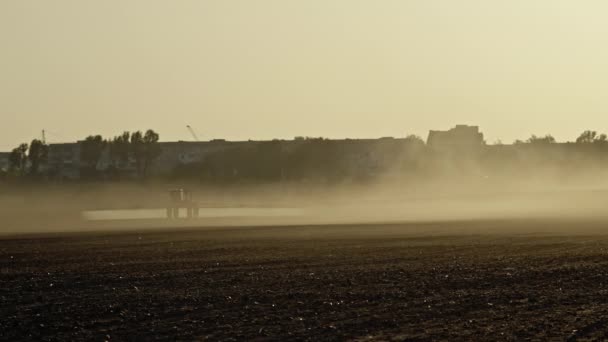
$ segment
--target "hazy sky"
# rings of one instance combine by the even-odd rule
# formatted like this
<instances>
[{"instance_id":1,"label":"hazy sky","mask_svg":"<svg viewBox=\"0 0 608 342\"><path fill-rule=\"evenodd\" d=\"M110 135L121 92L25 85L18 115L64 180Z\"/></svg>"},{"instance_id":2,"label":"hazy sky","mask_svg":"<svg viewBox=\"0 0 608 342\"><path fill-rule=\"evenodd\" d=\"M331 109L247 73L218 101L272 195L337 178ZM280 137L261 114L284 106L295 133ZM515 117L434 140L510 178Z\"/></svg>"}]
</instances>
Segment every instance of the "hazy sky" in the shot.
<instances>
[{"instance_id":1,"label":"hazy sky","mask_svg":"<svg viewBox=\"0 0 608 342\"><path fill-rule=\"evenodd\" d=\"M6 150L23 141L29 141L46 128L50 142L75 140L96 132L107 137L128 130L155 128L164 140L191 140L185 125L192 124L201 138L252 139L289 138L299 135L334 137L360 137L403 136L410 133L426 136L428 129L445 129L459 123L479 125L490 143L500 138L505 142L535 134L552 133L559 140L572 140L584 129L608 130L608 2L601 0L224 0L175 1L83 0L0 0L0 150Z\"/></svg>"}]
</instances>

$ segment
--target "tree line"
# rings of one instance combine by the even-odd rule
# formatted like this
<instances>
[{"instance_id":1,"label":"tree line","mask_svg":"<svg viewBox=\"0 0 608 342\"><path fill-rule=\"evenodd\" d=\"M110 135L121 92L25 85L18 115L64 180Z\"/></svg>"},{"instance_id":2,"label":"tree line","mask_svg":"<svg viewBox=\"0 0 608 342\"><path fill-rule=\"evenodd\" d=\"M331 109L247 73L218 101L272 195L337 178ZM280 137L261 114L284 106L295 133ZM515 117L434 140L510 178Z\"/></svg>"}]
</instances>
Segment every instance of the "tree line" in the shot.
<instances>
[{"instance_id":1,"label":"tree line","mask_svg":"<svg viewBox=\"0 0 608 342\"><path fill-rule=\"evenodd\" d=\"M173 170L162 176L178 180L187 179L209 183L219 183L249 181L258 182L321 180L329 181L358 180L369 180L380 174L396 173L413 180L415 175L426 177L437 173L468 172L462 165L475 163L478 170L485 168L487 173L510 172L525 172L531 168L552 165L565 164L564 160L589 163L596 163L608 158L608 140L606 135L588 129L580 134L574 142L566 144L557 144L552 135L534 136L504 147L499 143L489 145L477 154L463 155L461 150L455 153L434 150L419 137L411 135L404 139L348 140L331 140L322 138L300 137L288 143L279 140L238 144L226 143L226 148L206 152L204 157L195 162L177 164ZM144 132L126 132L106 140L100 135L91 135L79 141L78 170L80 179L143 179L149 177L151 168L162 152L158 134L151 129ZM54 179L60 170L53 169L53 163L49 161L49 145L35 138L30 144L21 144L12 150L9 156L9 169L3 178L20 179Z\"/></svg>"},{"instance_id":2,"label":"tree line","mask_svg":"<svg viewBox=\"0 0 608 342\"><path fill-rule=\"evenodd\" d=\"M105 139L100 135L89 135L83 140L79 142L79 169L81 178L88 179L99 178L103 175L118 177L125 170L133 169L138 178L143 178L147 176L151 165L161 154L161 148L159 144L159 134L150 129L144 132L140 131L132 132L125 131L121 134L110 139ZM40 179L48 176L52 177L57 171L50 166L49 153L50 147L46 142L34 138L29 144L23 143L13 149L9 154L9 166L5 176L12 178ZM100 162L104 153L108 153L110 165L103 170L100 170Z\"/></svg>"},{"instance_id":3,"label":"tree line","mask_svg":"<svg viewBox=\"0 0 608 342\"><path fill-rule=\"evenodd\" d=\"M581 144L588 144L592 143L601 144L608 142L608 137L605 133L598 134L597 131L586 130L577 137L574 143ZM526 144L524 143L533 144L549 144L558 142L552 135L548 134L544 136L539 136L533 135L525 141L520 140L516 140L513 144Z\"/></svg>"}]
</instances>

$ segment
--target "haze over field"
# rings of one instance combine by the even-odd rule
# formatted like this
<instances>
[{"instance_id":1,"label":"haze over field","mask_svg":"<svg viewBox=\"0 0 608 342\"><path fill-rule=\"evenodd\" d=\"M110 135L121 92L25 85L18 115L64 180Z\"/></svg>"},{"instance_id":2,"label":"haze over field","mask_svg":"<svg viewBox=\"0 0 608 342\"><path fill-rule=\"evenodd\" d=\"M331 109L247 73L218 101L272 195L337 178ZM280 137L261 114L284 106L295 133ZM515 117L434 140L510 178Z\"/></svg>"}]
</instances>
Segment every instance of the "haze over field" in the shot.
<instances>
[{"instance_id":1,"label":"haze over field","mask_svg":"<svg viewBox=\"0 0 608 342\"><path fill-rule=\"evenodd\" d=\"M545 225L542 230L563 231L571 234L588 231L584 229L586 222L608 221L604 206L608 199L608 183L580 180L574 184L561 184L552 180L544 182L538 180L518 181L514 180L500 184L490 180L470 180L465 182L444 181L416 184L408 184L387 182L383 184L330 186L298 184L264 184L247 186L209 187L192 184L186 188L194 192L197 204L200 208L200 219L185 219L185 209L182 209L181 220L166 220L165 207L170 206L167 191L171 184L94 184L6 188L0 194L0 214L3 218L0 235L26 233L69 232L87 232L103 230L129 231L137 229L225 227L288 226L314 225L321 227L336 224L367 224L371 234L381 233L383 224L484 221L489 220L569 220L580 224L564 227ZM476 233L495 233L490 225ZM514 225L512 231L519 231L520 226ZM509 231L504 224L502 231ZM533 227L531 233L541 227ZM525 230L532 227L524 224Z\"/></svg>"},{"instance_id":2,"label":"haze over field","mask_svg":"<svg viewBox=\"0 0 608 342\"><path fill-rule=\"evenodd\" d=\"M182 340L439 341L608 341L608 305L605 300L608 281L608 44L608 2L595 0L0 0L0 341Z\"/></svg>"},{"instance_id":3,"label":"haze over field","mask_svg":"<svg viewBox=\"0 0 608 342\"><path fill-rule=\"evenodd\" d=\"M7 0L0 2L0 76L0 111L2 119L0 150L8 150L47 129L49 142L73 141L93 132L108 136L116 133L116 127L133 131L146 122L146 127L158 127L164 140L190 140L185 124L195 126L202 138L253 139L290 138L294 136L357 137L403 136L408 133L425 135L428 129L448 128L457 123L474 123L483 127L488 143L500 139L507 142L534 134L552 133L558 140L573 140L583 129L608 127L607 102L608 48L605 43L608 27L605 17L608 7L604 1L536 0L496 0L368 1L334 0L187 1L171 2L152 0L110 1L51 1Z\"/></svg>"}]
</instances>

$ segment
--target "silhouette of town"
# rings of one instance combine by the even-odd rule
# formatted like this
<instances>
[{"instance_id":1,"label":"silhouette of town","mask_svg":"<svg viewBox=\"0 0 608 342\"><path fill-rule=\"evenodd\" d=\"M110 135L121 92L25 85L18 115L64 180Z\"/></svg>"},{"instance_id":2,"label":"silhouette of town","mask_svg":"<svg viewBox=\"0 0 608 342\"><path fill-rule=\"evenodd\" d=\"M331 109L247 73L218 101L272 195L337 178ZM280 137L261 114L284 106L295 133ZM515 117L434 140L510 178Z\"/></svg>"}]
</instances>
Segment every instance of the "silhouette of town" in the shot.
<instances>
[{"instance_id":1,"label":"silhouette of town","mask_svg":"<svg viewBox=\"0 0 608 342\"><path fill-rule=\"evenodd\" d=\"M98 134L73 143L48 143L37 138L28 144L21 144L10 152L0 153L0 179L7 182L36 181L69 181L92 180L99 181L157 179L175 180L180 179L212 183L303 181L337 182L346 181L368 181L387 175L412 179L444 175L479 178L510 176L530 177L542 170L550 169L565 177L581 171L595 169L607 162L608 143L605 134L585 130L574 142L559 143L551 136L532 136L526 140L518 140L511 144L494 143L487 144L478 126L458 125L446 131L431 130L426 139L413 135L400 138L387 137L375 139L331 139L311 137L297 137L291 140L253 141L228 141L224 140L161 142L158 134L152 130L144 132L126 132L111 139L105 139Z\"/></svg>"}]
</instances>

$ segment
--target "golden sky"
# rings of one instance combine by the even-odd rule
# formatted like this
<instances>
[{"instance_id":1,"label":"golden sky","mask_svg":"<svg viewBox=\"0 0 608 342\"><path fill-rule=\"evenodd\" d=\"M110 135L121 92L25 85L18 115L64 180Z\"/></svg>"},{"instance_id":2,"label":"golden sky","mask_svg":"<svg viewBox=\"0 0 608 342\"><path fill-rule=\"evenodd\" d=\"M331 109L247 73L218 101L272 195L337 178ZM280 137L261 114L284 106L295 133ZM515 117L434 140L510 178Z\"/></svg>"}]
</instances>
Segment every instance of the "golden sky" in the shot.
<instances>
[{"instance_id":1,"label":"golden sky","mask_svg":"<svg viewBox=\"0 0 608 342\"><path fill-rule=\"evenodd\" d=\"M76 140L93 133L109 136L128 130L155 128L164 140L191 140L185 125L193 126L201 138L254 139L291 138L295 136L358 137L404 136L411 133L426 136L428 129L445 129L459 123L479 125L490 143L498 139L508 142L534 134L552 133L558 140L573 140L583 129L608 130L608 3L604 0L195 0L162 1L154 0L38 0L1 0L0 5L0 150L7 150L20 142L31 140L46 128L49 142Z\"/></svg>"}]
</instances>

